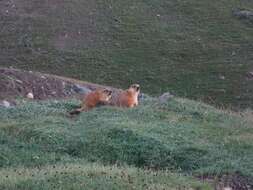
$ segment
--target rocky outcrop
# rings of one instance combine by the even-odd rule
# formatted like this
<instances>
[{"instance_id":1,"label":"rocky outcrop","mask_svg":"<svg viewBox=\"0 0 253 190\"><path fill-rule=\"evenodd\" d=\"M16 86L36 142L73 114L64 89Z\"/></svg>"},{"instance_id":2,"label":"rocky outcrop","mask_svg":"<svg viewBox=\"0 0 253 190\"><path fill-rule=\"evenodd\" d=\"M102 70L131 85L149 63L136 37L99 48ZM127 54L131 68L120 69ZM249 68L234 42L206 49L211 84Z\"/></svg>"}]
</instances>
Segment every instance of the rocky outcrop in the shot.
<instances>
[{"instance_id":1,"label":"rocky outcrop","mask_svg":"<svg viewBox=\"0 0 253 190\"><path fill-rule=\"evenodd\" d=\"M253 11L248 10L244 10L236 9L237 10L233 10L232 13L234 16L240 19L243 19L248 20L252 22L253 22Z\"/></svg>"}]
</instances>

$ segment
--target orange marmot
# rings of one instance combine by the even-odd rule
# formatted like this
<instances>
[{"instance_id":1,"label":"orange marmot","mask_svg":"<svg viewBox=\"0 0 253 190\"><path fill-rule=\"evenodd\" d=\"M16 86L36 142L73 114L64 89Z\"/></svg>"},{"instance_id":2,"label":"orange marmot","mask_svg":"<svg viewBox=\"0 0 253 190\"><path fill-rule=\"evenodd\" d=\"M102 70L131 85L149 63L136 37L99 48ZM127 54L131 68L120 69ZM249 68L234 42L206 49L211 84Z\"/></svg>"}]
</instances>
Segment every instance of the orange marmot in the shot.
<instances>
[{"instance_id":1,"label":"orange marmot","mask_svg":"<svg viewBox=\"0 0 253 190\"><path fill-rule=\"evenodd\" d=\"M97 89L97 90L90 92L86 95L83 98L82 102L81 107L70 112L71 115L78 114L83 111L87 111L99 105L100 104L107 104L109 100L110 100L112 95L112 91L108 89Z\"/></svg>"},{"instance_id":2,"label":"orange marmot","mask_svg":"<svg viewBox=\"0 0 253 190\"><path fill-rule=\"evenodd\" d=\"M140 92L140 85L138 84L132 84L129 88L123 91L123 90L117 93L113 94L113 95L110 101L109 100L109 105L123 107L131 108L137 106L138 104L138 96Z\"/></svg>"}]
</instances>

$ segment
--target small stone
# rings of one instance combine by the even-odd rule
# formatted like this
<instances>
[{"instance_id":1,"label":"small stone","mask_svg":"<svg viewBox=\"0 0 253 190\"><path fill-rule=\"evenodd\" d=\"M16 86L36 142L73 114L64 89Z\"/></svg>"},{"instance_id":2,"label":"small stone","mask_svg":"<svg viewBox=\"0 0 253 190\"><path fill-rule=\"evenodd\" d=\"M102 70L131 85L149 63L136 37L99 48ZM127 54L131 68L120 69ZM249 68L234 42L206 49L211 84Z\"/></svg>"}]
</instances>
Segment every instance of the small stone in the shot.
<instances>
[{"instance_id":1,"label":"small stone","mask_svg":"<svg viewBox=\"0 0 253 190\"><path fill-rule=\"evenodd\" d=\"M30 99L34 99L34 97L33 93L29 92L31 93L28 93L26 97Z\"/></svg>"},{"instance_id":2,"label":"small stone","mask_svg":"<svg viewBox=\"0 0 253 190\"><path fill-rule=\"evenodd\" d=\"M74 92L84 94L86 94L92 91L88 88L87 87L76 84L74 86L73 84L72 90L73 88Z\"/></svg>"},{"instance_id":3,"label":"small stone","mask_svg":"<svg viewBox=\"0 0 253 190\"><path fill-rule=\"evenodd\" d=\"M0 106L2 106L6 108L9 108L11 106L9 102L5 100L3 100L0 104Z\"/></svg>"},{"instance_id":4,"label":"small stone","mask_svg":"<svg viewBox=\"0 0 253 190\"><path fill-rule=\"evenodd\" d=\"M232 188L230 187L224 187L223 190L232 190Z\"/></svg>"},{"instance_id":5,"label":"small stone","mask_svg":"<svg viewBox=\"0 0 253 190\"><path fill-rule=\"evenodd\" d=\"M246 78L249 80L253 80L253 71L250 71L252 72L248 72L246 75Z\"/></svg>"},{"instance_id":6,"label":"small stone","mask_svg":"<svg viewBox=\"0 0 253 190\"><path fill-rule=\"evenodd\" d=\"M138 100L141 101L146 99L150 97L149 96L143 93L140 93L138 96Z\"/></svg>"},{"instance_id":7,"label":"small stone","mask_svg":"<svg viewBox=\"0 0 253 190\"><path fill-rule=\"evenodd\" d=\"M242 10L238 9L240 10L236 9L238 10L233 10L233 12L232 12L234 16L235 16L240 19L246 19L252 21L253 21L253 11L247 10Z\"/></svg>"},{"instance_id":8,"label":"small stone","mask_svg":"<svg viewBox=\"0 0 253 190\"><path fill-rule=\"evenodd\" d=\"M163 104L169 102L167 101L175 96L171 94L172 93L167 92L165 93L164 93L158 98L159 102L159 103Z\"/></svg>"},{"instance_id":9,"label":"small stone","mask_svg":"<svg viewBox=\"0 0 253 190\"><path fill-rule=\"evenodd\" d=\"M225 76L221 75L219 77L221 80L225 80Z\"/></svg>"},{"instance_id":10,"label":"small stone","mask_svg":"<svg viewBox=\"0 0 253 190\"><path fill-rule=\"evenodd\" d=\"M16 79L15 81L18 83L22 84L24 83L20 80Z\"/></svg>"},{"instance_id":11,"label":"small stone","mask_svg":"<svg viewBox=\"0 0 253 190\"><path fill-rule=\"evenodd\" d=\"M37 156L33 156L33 159L39 159L39 156L35 155Z\"/></svg>"}]
</instances>

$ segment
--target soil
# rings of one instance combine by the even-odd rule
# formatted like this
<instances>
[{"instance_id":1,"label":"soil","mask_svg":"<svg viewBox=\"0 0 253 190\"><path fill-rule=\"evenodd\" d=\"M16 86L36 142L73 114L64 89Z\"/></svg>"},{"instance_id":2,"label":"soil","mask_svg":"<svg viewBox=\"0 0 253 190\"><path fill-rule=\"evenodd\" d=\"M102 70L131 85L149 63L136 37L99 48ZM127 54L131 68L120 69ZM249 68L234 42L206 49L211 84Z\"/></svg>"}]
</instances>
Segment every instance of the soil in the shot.
<instances>
[{"instance_id":1,"label":"soil","mask_svg":"<svg viewBox=\"0 0 253 190\"><path fill-rule=\"evenodd\" d=\"M77 80L69 78L62 77L54 75L43 74L38 72L26 71L19 70L15 69L4 68L0 68L0 100L7 100L11 102L19 97L26 98L28 93L32 93L35 100L58 99L74 97L77 97L89 91L94 90L98 88L111 88L115 93L119 90L109 87L95 84Z\"/></svg>"},{"instance_id":2,"label":"soil","mask_svg":"<svg viewBox=\"0 0 253 190\"><path fill-rule=\"evenodd\" d=\"M233 173L235 174L228 174L220 176L202 176L198 178L202 180L208 182L214 186L214 190L227 190L225 189L234 190L253 190L253 180L245 176L243 176L238 173Z\"/></svg>"}]
</instances>

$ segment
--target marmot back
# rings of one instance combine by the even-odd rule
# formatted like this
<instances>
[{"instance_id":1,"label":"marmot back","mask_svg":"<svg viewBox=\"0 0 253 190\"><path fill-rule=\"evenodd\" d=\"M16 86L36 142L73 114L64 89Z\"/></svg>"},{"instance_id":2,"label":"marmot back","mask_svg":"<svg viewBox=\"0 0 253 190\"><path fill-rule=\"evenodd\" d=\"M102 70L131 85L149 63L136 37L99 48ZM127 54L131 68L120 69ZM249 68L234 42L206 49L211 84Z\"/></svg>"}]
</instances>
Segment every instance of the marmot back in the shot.
<instances>
[{"instance_id":1,"label":"marmot back","mask_svg":"<svg viewBox=\"0 0 253 190\"><path fill-rule=\"evenodd\" d=\"M107 89L98 89L96 90L91 92L84 96L82 102L81 107L70 112L71 115L78 114L83 111L87 111L99 105L100 104L107 104L111 98L112 92L111 90Z\"/></svg>"},{"instance_id":2,"label":"marmot back","mask_svg":"<svg viewBox=\"0 0 253 190\"><path fill-rule=\"evenodd\" d=\"M140 85L136 84L132 84L129 88L123 91L123 90L120 91L113 94L111 100L109 101L109 105L122 107L126 107L130 108L138 105L138 96L140 92Z\"/></svg>"}]
</instances>

